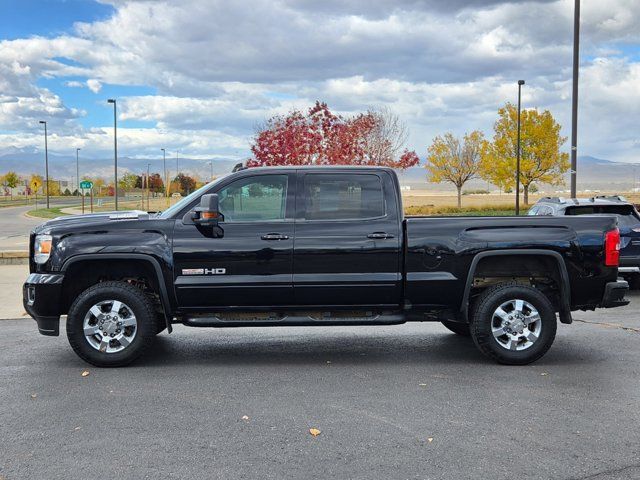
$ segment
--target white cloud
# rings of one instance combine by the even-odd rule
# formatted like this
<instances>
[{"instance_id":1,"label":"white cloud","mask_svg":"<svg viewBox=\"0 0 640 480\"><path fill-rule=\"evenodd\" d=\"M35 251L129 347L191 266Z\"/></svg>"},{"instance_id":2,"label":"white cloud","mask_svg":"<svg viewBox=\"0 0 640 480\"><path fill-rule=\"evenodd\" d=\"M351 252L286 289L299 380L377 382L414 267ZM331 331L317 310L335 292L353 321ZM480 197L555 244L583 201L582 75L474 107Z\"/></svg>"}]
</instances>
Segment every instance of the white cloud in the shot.
<instances>
[{"instance_id":1,"label":"white cloud","mask_svg":"<svg viewBox=\"0 0 640 480\"><path fill-rule=\"evenodd\" d=\"M52 140L52 148L67 148L71 144L108 151L110 144L106 128L84 129L76 120L85 113L37 83L39 79L68 79L64 85L101 92L103 85L147 86L159 92L155 95L122 96L118 101L123 147L140 154L171 143L196 155L247 151L254 127L268 116L294 108L305 109L317 99L327 101L332 108L347 114L382 105L389 106L411 127L410 144L422 154L434 135L450 130L459 133L479 128L489 133L499 104L515 99L517 78L526 78L523 105L552 109L569 134L572 0L529 1L399 0L364 1L258 0L243 2L188 0L181 2L112 0L117 12L105 21L77 24L75 33L51 38L34 37L0 42L0 124L2 144L27 145L38 120L47 116L61 136ZM637 60L621 57L622 47L640 44L640 17L636 0L613 0L605 2L583 2L582 32L583 58L580 101L580 152L627 160L637 158L639 140L633 133L640 119ZM151 122L152 128L127 128L128 121Z\"/></svg>"},{"instance_id":2,"label":"white cloud","mask_svg":"<svg viewBox=\"0 0 640 480\"><path fill-rule=\"evenodd\" d=\"M101 89L102 85L100 81L96 79L88 79L86 82L87 87L94 93L98 93Z\"/></svg>"}]
</instances>

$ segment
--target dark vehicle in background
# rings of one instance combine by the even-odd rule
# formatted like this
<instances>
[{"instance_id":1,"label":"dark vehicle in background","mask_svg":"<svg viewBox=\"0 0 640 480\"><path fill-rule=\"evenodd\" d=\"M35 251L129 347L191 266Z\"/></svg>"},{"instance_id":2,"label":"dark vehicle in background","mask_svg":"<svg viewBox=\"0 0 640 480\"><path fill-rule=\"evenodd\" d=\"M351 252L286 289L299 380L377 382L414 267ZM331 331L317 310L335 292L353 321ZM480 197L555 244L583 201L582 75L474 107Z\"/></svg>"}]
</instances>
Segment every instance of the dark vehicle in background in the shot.
<instances>
[{"instance_id":1,"label":"dark vehicle in background","mask_svg":"<svg viewBox=\"0 0 640 480\"><path fill-rule=\"evenodd\" d=\"M481 353L504 364L527 364L547 353L555 338L557 322L572 323L571 311L626 305L627 282L618 279L619 237L617 216L515 217L404 217L397 175L392 169L367 167L246 168L212 182L160 213L119 212L54 219L34 229L30 239L30 274L23 287L24 305L43 335L59 335L60 316L66 314L66 333L71 346L82 359L99 366L120 366L130 363L152 345L155 335L177 323L195 327L374 325L400 324L409 321L439 321L455 333L471 337Z\"/></svg>"},{"instance_id":2,"label":"dark vehicle in background","mask_svg":"<svg viewBox=\"0 0 640 480\"><path fill-rule=\"evenodd\" d=\"M579 215L615 215L618 219L618 225L621 239L620 262L619 273L631 283L632 288L640 288L640 214L634 205L626 200L623 196L613 195L609 196L598 196L585 199L571 199L559 197L543 197L529 210L528 215L574 216Z\"/></svg>"}]
</instances>

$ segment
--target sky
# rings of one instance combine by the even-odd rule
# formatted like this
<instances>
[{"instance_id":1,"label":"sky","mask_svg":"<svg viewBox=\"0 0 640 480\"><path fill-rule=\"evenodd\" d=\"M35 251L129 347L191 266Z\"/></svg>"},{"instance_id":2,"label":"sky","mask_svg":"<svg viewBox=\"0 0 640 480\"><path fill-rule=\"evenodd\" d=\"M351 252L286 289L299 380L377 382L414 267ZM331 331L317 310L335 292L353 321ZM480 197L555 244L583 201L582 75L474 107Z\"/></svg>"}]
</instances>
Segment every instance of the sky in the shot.
<instances>
[{"instance_id":1,"label":"sky","mask_svg":"<svg viewBox=\"0 0 640 480\"><path fill-rule=\"evenodd\" d=\"M41 119L48 122L50 152L69 155L79 148L89 158L107 158L113 150L113 107L105 100L117 98L119 155L135 158L161 157L160 147L195 159L242 159L250 156L250 143L257 126L271 116L309 107L317 100L326 101L332 110L348 115L385 105L409 127L408 147L423 157L434 136L450 131L458 135L480 128L489 137L500 105L517 99L517 79L525 79L523 107L549 109L563 126L563 134L570 137L573 1L427 0L196 0L166 1L140 0L0 0L0 153L14 150L39 151L43 148ZM640 0L585 0L582 6L579 133L578 154L626 162L640 162Z\"/></svg>"}]
</instances>

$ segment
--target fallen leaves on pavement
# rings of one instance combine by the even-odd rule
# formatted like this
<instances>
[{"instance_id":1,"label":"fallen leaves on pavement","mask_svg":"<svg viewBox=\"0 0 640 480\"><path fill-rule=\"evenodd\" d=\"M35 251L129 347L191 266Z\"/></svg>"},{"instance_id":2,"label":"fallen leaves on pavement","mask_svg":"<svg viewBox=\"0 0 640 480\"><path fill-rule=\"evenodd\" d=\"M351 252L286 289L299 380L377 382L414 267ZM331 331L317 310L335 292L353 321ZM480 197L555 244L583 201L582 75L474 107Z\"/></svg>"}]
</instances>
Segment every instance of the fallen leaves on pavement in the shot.
<instances>
[{"instance_id":1,"label":"fallen leaves on pavement","mask_svg":"<svg viewBox=\"0 0 640 480\"><path fill-rule=\"evenodd\" d=\"M91 373L87 370L84 370L81 374L82 377L86 377Z\"/></svg>"},{"instance_id":2,"label":"fallen leaves on pavement","mask_svg":"<svg viewBox=\"0 0 640 480\"><path fill-rule=\"evenodd\" d=\"M319 429L313 428L311 428L310 427L309 432L312 436L316 437L321 434L321 431Z\"/></svg>"}]
</instances>

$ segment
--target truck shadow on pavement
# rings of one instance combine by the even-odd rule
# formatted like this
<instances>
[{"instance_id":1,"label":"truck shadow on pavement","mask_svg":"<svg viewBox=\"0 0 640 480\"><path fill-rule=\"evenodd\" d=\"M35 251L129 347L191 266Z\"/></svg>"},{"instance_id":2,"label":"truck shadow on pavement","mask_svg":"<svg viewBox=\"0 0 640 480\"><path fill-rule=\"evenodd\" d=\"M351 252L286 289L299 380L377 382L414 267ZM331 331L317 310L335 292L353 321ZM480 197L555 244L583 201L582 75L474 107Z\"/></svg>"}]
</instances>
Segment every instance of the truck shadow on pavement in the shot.
<instances>
[{"instance_id":1,"label":"truck shadow on pavement","mask_svg":"<svg viewBox=\"0 0 640 480\"><path fill-rule=\"evenodd\" d=\"M135 362L135 366L200 365L230 366L247 365L294 365L298 366L326 364L355 365L384 363L389 364L442 364L475 365L480 364L497 365L492 361L486 358L478 351L470 338L446 333L398 334L388 333L383 335L362 333L355 336L352 331L342 333L314 333L313 329L301 327L296 334L274 335L272 327L269 331L258 329L241 329L201 332L197 335L190 334L187 339L179 326L171 336L159 335L151 351ZM576 354L577 345L566 344L559 338L554 346L537 364L575 364L602 360L602 356L597 349L580 349L580 355Z\"/></svg>"}]
</instances>

